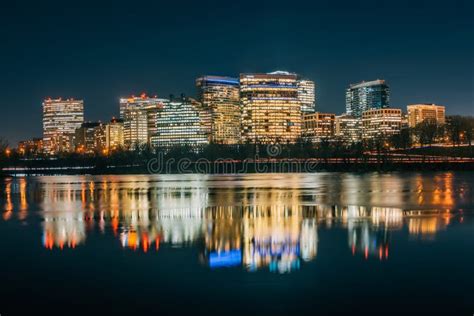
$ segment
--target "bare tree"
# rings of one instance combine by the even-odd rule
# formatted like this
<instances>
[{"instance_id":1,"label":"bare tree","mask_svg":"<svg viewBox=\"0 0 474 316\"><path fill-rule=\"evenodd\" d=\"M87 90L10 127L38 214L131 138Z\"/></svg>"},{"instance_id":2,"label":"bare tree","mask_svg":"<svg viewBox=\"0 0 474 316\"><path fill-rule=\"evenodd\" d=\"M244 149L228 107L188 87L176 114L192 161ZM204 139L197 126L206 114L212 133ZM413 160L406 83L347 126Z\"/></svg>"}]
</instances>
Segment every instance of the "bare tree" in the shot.
<instances>
[{"instance_id":1,"label":"bare tree","mask_svg":"<svg viewBox=\"0 0 474 316\"><path fill-rule=\"evenodd\" d=\"M449 137L454 147L455 145L459 145L461 140L460 136L463 128L462 125L462 120L463 120L461 116L449 116L448 119L447 129Z\"/></svg>"},{"instance_id":2,"label":"bare tree","mask_svg":"<svg viewBox=\"0 0 474 316\"><path fill-rule=\"evenodd\" d=\"M9 146L9 144L7 140L1 137L0 138L0 153L2 153L2 155Z\"/></svg>"},{"instance_id":3,"label":"bare tree","mask_svg":"<svg viewBox=\"0 0 474 316\"><path fill-rule=\"evenodd\" d=\"M406 149L410 147L411 145L411 140L410 129L406 128L404 128L398 133L390 137L390 144L394 147L398 149Z\"/></svg>"},{"instance_id":4,"label":"bare tree","mask_svg":"<svg viewBox=\"0 0 474 316\"><path fill-rule=\"evenodd\" d=\"M472 146L472 142L474 134L474 117L463 117L462 122L462 129L465 138L470 147Z\"/></svg>"},{"instance_id":5,"label":"bare tree","mask_svg":"<svg viewBox=\"0 0 474 316\"><path fill-rule=\"evenodd\" d=\"M414 130L416 136L419 142L422 146L425 145L432 145L435 139L438 134L438 126L436 123L429 120L425 120L417 125Z\"/></svg>"}]
</instances>

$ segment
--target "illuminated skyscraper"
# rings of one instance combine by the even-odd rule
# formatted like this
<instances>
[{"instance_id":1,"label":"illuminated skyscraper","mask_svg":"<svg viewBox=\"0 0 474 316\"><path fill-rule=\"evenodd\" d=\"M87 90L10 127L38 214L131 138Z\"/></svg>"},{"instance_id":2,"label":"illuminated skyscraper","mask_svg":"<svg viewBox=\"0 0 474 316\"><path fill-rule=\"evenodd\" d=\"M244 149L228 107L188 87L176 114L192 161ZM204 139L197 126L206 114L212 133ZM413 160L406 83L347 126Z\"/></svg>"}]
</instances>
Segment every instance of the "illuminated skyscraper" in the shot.
<instances>
[{"instance_id":1,"label":"illuminated skyscraper","mask_svg":"<svg viewBox=\"0 0 474 316\"><path fill-rule=\"evenodd\" d=\"M390 95L390 89L384 80L373 80L375 81L363 82L350 85L346 92L346 113L357 117L361 117L363 112L372 109L380 109L389 107Z\"/></svg>"},{"instance_id":2,"label":"illuminated skyscraper","mask_svg":"<svg viewBox=\"0 0 474 316\"><path fill-rule=\"evenodd\" d=\"M297 75L286 72L279 71L267 74L240 74L240 91L242 115L242 138L244 142L257 143L294 143L300 138L302 121L301 112L301 103L298 97Z\"/></svg>"},{"instance_id":3,"label":"illuminated skyscraper","mask_svg":"<svg viewBox=\"0 0 474 316\"><path fill-rule=\"evenodd\" d=\"M84 111L83 100L65 99L52 99L50 98L43 101L43 136L45 153L53 154L59 152L69 152L74 150L74 138L76 129L81 127L84 120Z\"/></svg>"},{"instance_id":4,"label":"illuminated skyscraper","mask_svg":"<svg viewBox=\"0 0 474 316\"><path fill-rule=\"evenodd\" d=\"M95 147L95 151L105 155L124 147L123 124L123 120L113 118L110 122L105 124L101 123L94 129Z\"/></svg>"},{"instance_id":5,"label":"illuminated skyscraper","mask_svg":"<svg viewBox=\"0 0 474 316\"><path fill-rule=\"evenodd\" d=\"M146 112L147 116L147 143L151 145L151 137L156 134L157 131L156 122L158 114L169 101L168 99L156 99L155 102L149 104L144 106L142 109Z\"/></svg>"},{"instance_id":6,"label":"illuminated skyscraper","mask_svg":"<svg viewBox=\"0 0 474 316\"><path fill-rule=\"evenodd\" d=\"M105 149L110 152L118 149L124 146L124 125L123 120L113 118L105 127Z\"/></svg>"},{"instance_id":7,"label":"illuminated skyscraper","mask_svg":"<svg viewBox=\"0 0 474 316\"><path fill-rule=\"evenodd\" d=\"M106 154L107 152L106 139L106 130L107 124L100 123L95 129L94 131L94 135L95 151L100 153L102 154Z\"/></svg>"},{"instance_id":8,"label":"illuminated skyscraper","mask_svg":"<svg viewBox=\"0 0 474 316\"><path fill-rule=\"evenodd\" d=\"M363 112L362 117L362 136L364 140L375 139L381 137L388 137L400 133L402 122L402 113L401 109L387 108L389 109L374 109Z\"/></svg>"},{"instance_id":9,"label":"illuminated skyscraper","mask_svg":"<svg viewBox=\"0 0 474 316\"><path fill-rule=\"evenodd\" d=\"M414 127L418 124L426 120L427 120L436 124L441 125L445 124L446 119L445 118L445 107L440 105L430 104L415 104L407 106L408 116L408 123L409 127Z\"/></svg>"},{"instance_id":10,"label":"illuminated skyscraper","mask_svg":"<svg viewBox=\"0 0 474 316\"><path fill-rule=\"evenodd\" d=\"M97 131L101 128L102 124L99 122L84 122L80 128L76 129L75 136L75 148L77 152L82 153L92 153L97 150L96 143L96 135Z\"/></svg>"},{"instance_id":11,"label":"illuminated skyscraper","mask_svg":"<svg viewBox=\"0 0 474 316\"><path fill-rule=\"evenodd\" d=\"M139 109L146 108L159 107L163 103L163 99L155 97L150 97L143 93L138 97L134 96L120 98L120 118L124 120L124 114L126 109Z\"/></svg>"},{"instance_id":12,"label":"illuminated skyscraper","mask_svg":"<svg viewBox=\"0 0 474 316\"><path fill-rule=\"evenodd\" d=\"M133 96L126 98L120 98L120 118L124 120L124 127L128 126L127 119L125 116L125 112L132 110L142 110L146 112L147 118L147 141L146 143L150 144L151 135L152 137L156 132L156 116L158 112L162 109L165 103L170 102L166 99L154 97L149 97L144 93L137 97Z\"/></svg>"},{"instance_id":13,"label":"illuminated skyscraper","mask_svg":"<svg viewBox=\"0 0 474 316\"><path fill-rule=\"evenodd\" d=\"M335 117L335 136L340 140L347 143L352 143L357 142L361 140L361 119L355 117L347 114L343 114Z\"/></svg>"},{"instance_id":14,"label":"illuminated skyscraper","mask_svg":"<svg viewBox=\"0 0 474 316\"><path fill-rule=\"evenodd\" d=\"M303 115L303 124L302 137L306 140L315 143L320 142L323 140L328 140L333 139L335 131L335 114L327 113L323 113L317 112L315 113L308 113Z\"/></svg>"},{"instance_id":15,"label":"illuminated skyscraper","mask_svg":"<svg viewBox=\"0 0 474 316\"><path fill-rule=\"evenodd\" d=\"M313 81L302 79L303 80L298 80L298 98L301 104L301 112L304 113L311 113L316 111L315 94L315 85Z\"/></svg>"},{"instance_id":16,"label":"illuminated skyscraper","mask_svg":"<svg viewBox=\"0 0 474 316\"><path fill-rule=\"evenodd\" d=\"M151 137L151 144L155 147L168 147L181 145L200 146L208 143L207 126L206 122L209 116L203 109L200 103L192 99L183 97L177 100L172 100L168 103L164 105L163 109L157 113L156 126L156 134Z\"/></svg>"},{"instance_id":17,"label":"illuminated skyscraper","mask_svg":"<svg viewBox=\"0 0 474 316\"><path fill-rule=\"evenodd\" d=\"M148 114L145 109L135 108L126 108L123 114L124 122L123 133L124 143L125 147L129 149L133 149L138 146L144 145L148 143Z\"/></svg>"},{"instance_id":18,"label":"illuminated skyscraper","mask_svg":"<svg viewBox=\"0 0 474 316\"><path fill-rule=\"evenodd\" d=\"M198 92L198 97L204 109L209 110L210 120L210 141L214 143L225 144L237 144L240 140L240 118L239 89L239 80L235 78L212 76L204 76L196 80L196 85Z\"/></svg>"}]
</instances>

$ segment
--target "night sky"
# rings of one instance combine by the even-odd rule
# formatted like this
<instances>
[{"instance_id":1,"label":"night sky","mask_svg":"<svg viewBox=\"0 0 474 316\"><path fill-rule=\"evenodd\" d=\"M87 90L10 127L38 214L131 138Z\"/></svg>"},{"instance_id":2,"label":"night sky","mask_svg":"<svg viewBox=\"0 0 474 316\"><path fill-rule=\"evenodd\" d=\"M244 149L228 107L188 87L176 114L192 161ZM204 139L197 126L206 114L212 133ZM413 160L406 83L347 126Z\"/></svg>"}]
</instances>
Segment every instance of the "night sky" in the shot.
<instances>
[{"instance_id":1,"label":"night sky","mask_svg":"<svg viewBox=\"0 0 474 316\"><path fill-rule=\"evenodd\" d=\"M104 2L92 1L41 1L0 4L0 77L1 97L0 135L15 145L16 141L42 135L41 104L45 97L66 97L83 98L85 102L85 116L87 120L107 120L118 113L118 97L142 92L167 97L169 93L195 95L194 79L204 74L237 76L240 72L265 72L285 70L297 73L316 81L318 110L342 113L345 108L345 90L349 83L380 78L386 79L392 90L391 106L405 109L408 103L429 102L446 105L448 114L474 114L473 97L474 53L474 6L472 1L380 1L251 1L155 1L151 2L125 1Z\"/></svg>"}]
</instances>

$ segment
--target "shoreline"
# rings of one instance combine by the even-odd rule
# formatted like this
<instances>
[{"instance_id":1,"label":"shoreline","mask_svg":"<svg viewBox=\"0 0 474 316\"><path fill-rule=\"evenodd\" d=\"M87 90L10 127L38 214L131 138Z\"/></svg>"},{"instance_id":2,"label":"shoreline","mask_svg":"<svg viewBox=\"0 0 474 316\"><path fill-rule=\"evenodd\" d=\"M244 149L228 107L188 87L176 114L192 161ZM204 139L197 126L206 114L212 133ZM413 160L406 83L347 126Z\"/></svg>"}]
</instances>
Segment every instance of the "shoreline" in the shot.
<instances>
[{"instance_id":1,"label":"shoreline","mask_svg":"<svg viewBox=\"0 0 474 316\"><path fill-rule=\"evenodd\" d=\"M240 162L231 164L210 162L208 163L191 162L185 165L171 164L164 166L137 165L133 166L59 166L55 165L38 167L31 167L21 166L4 168L0 173L0 179L5 179L10 177L25 176L56 175L111 175L144 174L247 174L270 173L306 173L329 172L355 172L359 173L374 172L378 172L383 173L387 172L404 171L410 172L415 171L425 172L448 171L474 171L474 161L445 162L427 163L420 162L406 163L381 162L379 163L334 163L312 162L279 161L277 162L242 163Z\"/></svg>"}]
</instances>

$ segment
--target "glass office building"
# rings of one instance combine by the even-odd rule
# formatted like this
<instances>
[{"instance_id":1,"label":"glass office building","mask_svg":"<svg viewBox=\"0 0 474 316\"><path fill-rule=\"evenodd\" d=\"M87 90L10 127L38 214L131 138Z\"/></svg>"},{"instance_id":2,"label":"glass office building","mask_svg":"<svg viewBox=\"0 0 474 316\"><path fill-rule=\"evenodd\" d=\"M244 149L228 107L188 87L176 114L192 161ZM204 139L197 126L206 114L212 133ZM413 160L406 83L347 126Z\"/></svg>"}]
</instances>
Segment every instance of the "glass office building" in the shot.
<instances>
[{"instance_id":1,"label":"glass office building","mask_svg":"<svg viewBox=\"0 0 474 316\"><path fill-rule=\"evenodd\" d=\"M363 82L356 84L351 84L349 88L346 91L346 114L361 118L363 112L372 109L380 109L389 107L390 99L390 90L388 86L385 82L385 80L373 80L375 81Z\"/></svg>"},{"instance_id":2,"label":"glass office building","mask_svg":"<svg viewBox=\"0 0 474 316\"><path fill-rule=\"evenodd\" d=\"M172 100L164 105L163 109L157 113L156 124L156 134L151 136L151 144L155 147L168 147L184 145L195 147L199 147L208 143L207 124L208 113L204 110L199 102L189 98L183 98L176 100Z\"/></svg>"},{"instance_id":3,"label":"glass office building","mask_svg":"<svg viewBox=\"0 0 474 316\"><path fill-rule=\"evenodd\" d=\"M242 114L242 141L248 143L295 143L301 136L301 126L302 122L301 109L301 103L298 97L298 92L297 75L291 73L278 71L273 73L263 74L240 74L240 94Z\"/></svg>"},{"instance_id":4,"label":"glass office building","mask_svg":"<svg viewBox=\"0 0 474 316\"><path fill-rule=\"evenodd\" d=\"M240 116L241 118L239 99L239 80L235 78L216 76L206 76L196 79L196 85L198 94L198 98L202 105L202 107L208 111L210 116L210 131L209 138L210 142L220 144L236 144L240 142Z\"/></svg>"},{"instance_id":5,"label":"glass office building","mask_svg":"<svg viewBox=\"0 0 474 316\"><path fill-rule=\"evenodd\" d=\"M316 111L315 90L315 84L312 80L302 79L297 81L298 91L298 98L301 104L301 111L304 115L304 113L313 113Z\"/></svg>"}]
</instances>

